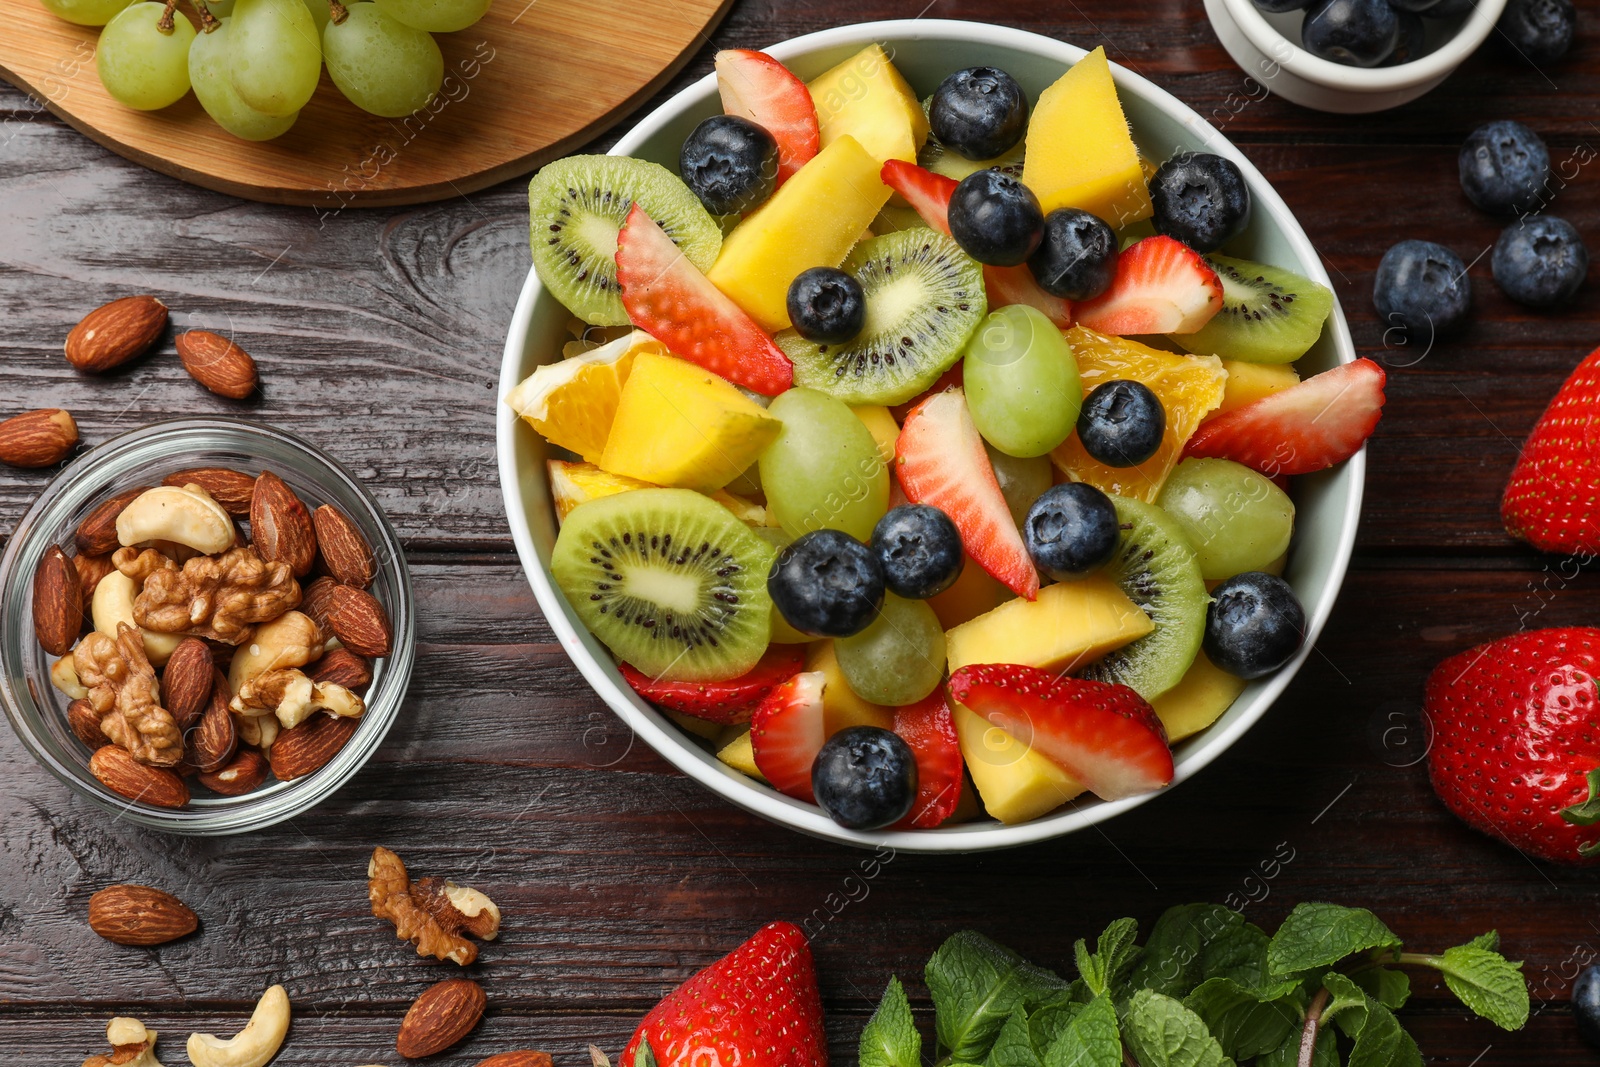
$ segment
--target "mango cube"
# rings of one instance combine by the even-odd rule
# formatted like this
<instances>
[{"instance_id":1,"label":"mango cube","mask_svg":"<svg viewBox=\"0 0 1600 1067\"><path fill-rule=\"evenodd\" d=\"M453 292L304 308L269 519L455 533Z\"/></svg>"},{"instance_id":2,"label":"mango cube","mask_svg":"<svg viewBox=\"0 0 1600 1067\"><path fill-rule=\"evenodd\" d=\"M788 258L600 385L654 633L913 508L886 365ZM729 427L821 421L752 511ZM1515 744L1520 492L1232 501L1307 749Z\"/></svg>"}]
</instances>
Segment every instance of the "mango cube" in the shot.
<instances>
[{"instance_id":1,"label":"mango cube","mask_svg":"<svg viewBox=\"0 0 1600 1067\"><path fill-rule=\"evenodd\" d=\"M1208 727L1228 709L1245 688L1246 681L1217 668L1201 650L1177 686L1150 702L1166 729L1169 743L1175 743Z\"/></svg>"},{"instance_id":2,"label":"mango cube","mask_svg":"<svg viewBox=\"0 0 1600 1067\"><path fill-rule=\"evenodd\" d=\"M806 671L821 671L825 677L823 695L825 734L830 737L840 730L853 726L873 726L892 730L894 717L892 709L865 700L851 689L838 663L833 641L825 640L814 644L807 650Z\"/></svg>"},{"instance_id":3,"label":"mango cube","mask_svg":"<svg viewBox=\"0 0 1600 1067\"><path fill-rule=\"evenodd\" d=\"M644 331L634 331L608 343L536 369L507 395L504 401L549 442L577 454L590 464L598 461L603 451L620 395L637 354L643 350L665 355L666 348Z\"/></svg>"},{"instance_id":4,"label":"mango cube","mask_svg":"<svg viewBox=\"0 0 1600 1067\"><path fill-rule=\"evenodd\" d=\"M1083 792L1085 788L1059 766L970 710L958 704L951 707L963 758L987 812L1002 823L1011 824L1025 822L1050 812Z\"/></svg>"},{"instance_id":5,"label":"mango cube","mask_svg":"<svg viewBox=\"0 0 1600 1067\"><path fill-rule=\"evenodd\" d=\"M1041 94L1028 123L1023 181L1037 196L1045 213L1066 206L1092 212L1117 230L1149 217L1153 211L1144 170L1119 100L1103 46L1088 54Z\"/></svg>"},{"instance_id":6,"label":"mango cube","mask_svg":"<svg viewBox=\"0 0 1600 1067\"><path fill-rule=\"evenodd\" d=\"M1292 364L1268 364L1223 359L1222 366L1227 375L1221 403L1207 416L1208 420L1264 398L1299 383L1301 379Z\"/></svg>"},{"instance_id":7,"label":"mango cube","mask_svg":"<svg viewBox=\"0 0 1600 1067\"><path fill-rule=\"evenodd\" d=\"M755 762L750 724L726 727L719 736L717 752L718 759L730 767L758 781L766 781Z\"/></svg>"},{"instance_id":8,"label":"mango cube","mask_svg":"<svg viewBox=\"0 0 1600 1067\"><path fill-rule=\"evenodd\" d=\"M929 134L928 120L918 98L879 44L873 44L820 76L808 85L815 105L823 149L842 136L852 136L881 164L892 158L914 163Z\"/></svg>"},{"instance_id":9,"label":"mango cube","mask_svg":"<svg viewBox=\"0 0 1600 1067\"><path fill-rule=\"evenodd\" d=\"M1058 583L1041 588L1036 600L1015 599L946 632L948 666L952 674L964 666L981 663L1012 663L1063 673L1073 671L1151 632L1154 623L1123 592L1116 582L1102 574L1079 581Z\"/></svg>"}]
</instances>

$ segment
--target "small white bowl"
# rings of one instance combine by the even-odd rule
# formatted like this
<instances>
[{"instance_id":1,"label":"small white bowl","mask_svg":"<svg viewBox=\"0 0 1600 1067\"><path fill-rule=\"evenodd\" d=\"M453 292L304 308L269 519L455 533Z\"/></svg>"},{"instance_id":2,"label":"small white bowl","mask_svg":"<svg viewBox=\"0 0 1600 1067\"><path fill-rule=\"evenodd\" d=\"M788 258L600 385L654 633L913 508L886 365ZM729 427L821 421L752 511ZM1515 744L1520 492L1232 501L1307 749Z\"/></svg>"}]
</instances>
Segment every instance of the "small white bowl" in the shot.
<instances>
[{"instance_id":1,"label":"small white bowl","mask_svg":"<svg viewBox=\"0 0 1600 1067\"><path fill-rule=\"evenodd\" d=\"M1470 15L1455 19L1426 20L1428 50L1416 60L1388 67L1362 68L1335 63L1312 55L1297 44L1303 11L1266 15L1250 0L1205 0L1206 12L1223 47L1247 75L1274 94L1306 107L1334 113L1367 113L1393 108L1414 100L1435 88L1487 39L1504 8L1507 0L1479 0Z\"/></svg>"},{"instance_id":2,"label":"small white bowl","mask_svg":"<svg viewBox=\"0 0 1600 1067\"><path fill-rule=\"evenodd\" d=\"M526 573L553 632L592 687L633 731L673 765L730 802L775 822L814 836L863 847L885 846L909 852L967 852L1011 847L1058 837L1107 820L1144 802L1155 794L1109 803L1086 796L1039 820L1010 826L984 821L924 831L853 832L838 826L816 806L788 798L724 765L629 688L604 645L585 628L552 580L548 567L557 526L546 473L547 444L500 399L537 366L559 359L569 315L530 270L509 329L496 404L499 467L510 527ZM1296 479L1297 533L1286 576L1302 602L1308 619L1307 641L1294 660L1274 675L1251 683L1216 724L1176 746L1174 784L1184 781L1222 753L1266 712L1305 661L1331 612L1351 554L1360 512L1366 464L1364 451L1333 470ZM767 50L803 78L813 78L873 42L883 43L911 85L926 94L951 71L982 64L1000 66L1017 78L1032 99L1087 53L1082 48L1012 28L959 21L895 20L837 28L786 41ZM1279 265L1331 286L1318 255L1282 200L1247 159L1190 108L1136 74L1112 63L1115 82L1136 140L1149 158L1162 159L1179 150L1202 150L1223 155L1237 164L1251 187L1254 208L1251 224L1228 249L1248 258ZM675 167L681 143L698 122L721 111L714 76L709 75L686 88L639 122L611 151ZM1308 374L1357 358L1342 312L1336 303L1319 341L1298 364Z\"/></svg>"}]
</instances>

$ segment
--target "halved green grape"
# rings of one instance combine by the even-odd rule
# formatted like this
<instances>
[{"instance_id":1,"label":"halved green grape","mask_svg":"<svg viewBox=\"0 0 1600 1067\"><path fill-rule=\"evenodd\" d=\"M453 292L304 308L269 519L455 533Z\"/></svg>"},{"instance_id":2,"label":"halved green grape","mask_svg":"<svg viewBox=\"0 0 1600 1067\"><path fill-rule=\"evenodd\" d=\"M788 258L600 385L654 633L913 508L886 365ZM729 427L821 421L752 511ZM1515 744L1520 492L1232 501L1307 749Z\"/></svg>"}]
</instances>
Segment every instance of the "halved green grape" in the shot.
<instances>
[{"instance_id":1,"label":"halved green grape","mask_svg":"<svg viewBox=\"0 0 1600 1067\"><path fill-rule=\"evenodd\" d=\"M895 706L913 703L929 695L943 680L947 658L945 636L935 611L924 601L903 599L887 593L878 618L859 634L835 640L834 647L840 668L851 689L861 698L874 703Z\"/></svg>"},{"instance_id":2,"label":"halved green grape","mask_svg":"<svg viewBox=\"0 0 1600 1067\"><path fill-rule=\"evenodd\" d=\"M964 354L963 375L967 399L974 421L983 438L1005 454L1024 458L1043 456L1070 436L1078 417L1082 394L1076 361L1060 330L1036 309L1025 305L1008 305L989 313L970 337Z\"/></svg>"},{"instance_id":3,"label":"halved green grape","mask_svg":"<svg viewBox=\"0 0 1600 1067\"><path fill-rule=\"evenodd\" d=\"M376 3L357 3L348 8L348 15L341 23L329 23L324 33L323 54L331 78L347 99L365 111L384 117L403 118L428 104L443 82L444 62L440 48L429 33L409 27L384 14Z\"/></svg>"},{"instance_id":4,"label":"halved green grape","mask_svg":"<svg viewBox=\"0 0 1600 1067\"><path fill-rule=\"evenodd\" d=\"M252 141L265 141L281 136L295 124L299 112L286 116L270 116L255 110L244 103L233 88L229 74L231 19L224 18L217 28L208 33L201 33L191 47L189 55L189 74L196 97L209 116L228 132L239 138Z\"/></svg>"},{"instance_id":5,"label":"halved green grape","mask_svg":"<svg viewBox=\"0 0 1600 1067\"><path fill-rule=\"evenodd\" d=\"M768 506L782 528L795 537L820 529L838 529L866 543L876 523L888 511L889 473L871 433L851 409L841 401L811 388L792 388L774 399L767 410L784 424L780 434L759 457L760 480L767 497Z\"/></svg>"},{"instance_id":6,"label":"halved green grape","mask_svg":"<svg viewBox=\"0 0 1600 1067\"><path fill-rule=\"evenodd\" d=\"M998 483L1014 520L1020 528L1031 506L1053 484L1053 465L1048 456L1021 458L1008 455L986 442L985 447Z\"/></svg>"},{"instance_id":7,"label":"halved green grape","mask_svg":"<svg viewBox=\"0 0 1600 1067\"><path fill-rule=\"evenodd\" d=\"M322 65L321 45L315 21L302 0L236 0L232 23L230 79L243 104L268 115L286 117L299 111L312 97L320 77Z\"/></svg>"},{"instance_id":8,"label":"halved green grape","mask_svg":"<svg viewBox=\"0 0 1600 1067\"><path fill-rule=\"evenodd\" d=\"M476 24L487 12L493 0L375 0L387 15L413 28L429 32L454 32Z\"/></svg>"},{"instance_id":9,"label":"halved green grape","mask_svg":"<svg viewBox=\"0 0 1600 1067\"><path fill-rule=\"evenodd\" d=\"M1267 567L1287 551L1293 532L1295 508L1289 497L1265 476L1240 464L1222 459L1188 459L1179 464L1165 482L1157 503L1177 523L1196 552L1203 578L1212 581Z\"/></svg>"},{"instance_id":10,"label":"halved green grape","mask_svg":"<svg viewBox=\"0 0 1600 1067\"><path fill-rule=\"evenodd\" d=\"M158 2L141 2L128 7L113 18L101 33L96 50L96 64L101 81L110 95L127 106L141 110L154 110L166 107L181 99L190 89L188 53L197 31L183 14L174 15L167 30L163 31L165 5Z\"/></svg>"},{"instance_id":11,"label":"halved green grape","mask_svg":"<svg viewBox=\"0 0 1600 1067\"><path fill-rule=\"evenodd\" d=\"M136 0L43 0L44 6L53 13L65 20L79 25L92 26L103 26L123 10L132 4Z\"/></svg>"}]
</instances>

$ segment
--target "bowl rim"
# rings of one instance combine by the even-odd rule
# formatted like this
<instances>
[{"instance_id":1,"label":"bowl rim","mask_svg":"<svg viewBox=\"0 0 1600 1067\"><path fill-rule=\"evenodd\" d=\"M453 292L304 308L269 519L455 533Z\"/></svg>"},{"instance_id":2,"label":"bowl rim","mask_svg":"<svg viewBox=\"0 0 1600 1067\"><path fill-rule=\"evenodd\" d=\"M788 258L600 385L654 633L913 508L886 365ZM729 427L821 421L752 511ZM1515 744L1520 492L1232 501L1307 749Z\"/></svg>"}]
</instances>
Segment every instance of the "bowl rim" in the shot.
<instances>
[{"instance_id":1,"label":"bowl rim","mask_svg":"<svg viewBox=\"0 0 1600 1067\"><path fill-rule=\"evenodd\" d=\"M929 830L860 832L841 828L816 807L782 795L728 768L687 739L672 722L630 690L609 660L603 662L584 647L586 635L538 557L522 494L514 440L522 421L502 399L522 379L521 364L541 283L530 267L508 330L496 403L498 465L509 524L521 563L553 633L593 690L641 738L673 766L734 805L812 837L864 848L886 848L911 853L964 853L1014 847L1052 839L1102 822L1166 793L1205 767L1254 725L1283 692L1312 651L1338 597L1353 549L1365 482L1365 447L1347 462L1348 491L1326 587L1332 591L1308 620L1306 639L1297 655L1268 681L1239 718L1222 730L1211 727L1184 754L1167 789L1118 801L1083 800L1022 824L987 822ZM1029 51L1068 67L1087 55L1089 50L1028 31L958 20L902 19L859 23L787 39L764 50L783 62L822 49L912 40L948 40ZM1315 248L1284 202L1248 159L1195 111L1143 77L1114 62L1110 64L1117 87L1154 106L1241 167L1259 209L1265 209L1309 276L1333 288ZM610 155L630 155L671 120L716 93L714 72L696 80L643 118L613 146ZM1353 362L1357 355L1337 296L1327 324L1339 364Z\"/></svg>"}]
</instances>

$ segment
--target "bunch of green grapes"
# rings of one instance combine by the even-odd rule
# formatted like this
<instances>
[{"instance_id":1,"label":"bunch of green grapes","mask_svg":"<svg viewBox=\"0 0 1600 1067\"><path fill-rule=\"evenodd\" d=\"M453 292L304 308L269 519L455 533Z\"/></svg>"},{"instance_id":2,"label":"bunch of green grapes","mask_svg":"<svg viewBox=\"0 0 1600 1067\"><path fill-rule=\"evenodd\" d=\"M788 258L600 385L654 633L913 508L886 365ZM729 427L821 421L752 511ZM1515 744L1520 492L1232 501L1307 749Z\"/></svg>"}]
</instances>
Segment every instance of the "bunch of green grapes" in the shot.
<instances>
[{"instance_id":1,"label":"bunch of green grapes","mask_svg":"<svg viewBox=\"0 0 1600 1067\"><path fill-rule=\"evenodd\" d=\"M134 109L156 110L178 102L192 89L204 109L224 129L245 140L269 140L288 131L316 90L324 64L333 82L355 106L382 117L402 118L427 105L439 91L444 75L444 58L433 34L463 30L483 18L493 0L244 0L190 0L196 19L177 9L178 0L43 0L46 7L62 18L81 25L103 27L95 60L102 83L113 98Z\"/></svg>"}]
</instances>

